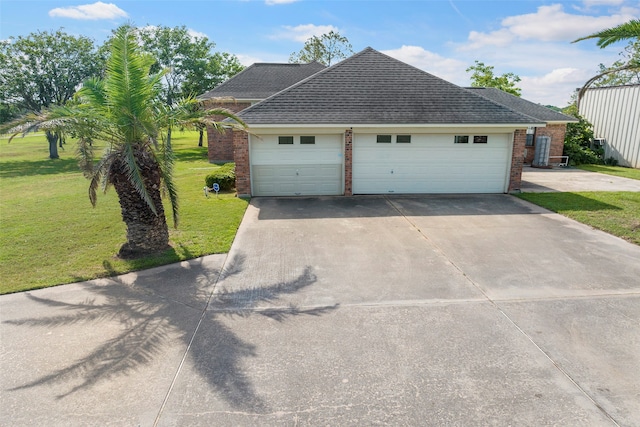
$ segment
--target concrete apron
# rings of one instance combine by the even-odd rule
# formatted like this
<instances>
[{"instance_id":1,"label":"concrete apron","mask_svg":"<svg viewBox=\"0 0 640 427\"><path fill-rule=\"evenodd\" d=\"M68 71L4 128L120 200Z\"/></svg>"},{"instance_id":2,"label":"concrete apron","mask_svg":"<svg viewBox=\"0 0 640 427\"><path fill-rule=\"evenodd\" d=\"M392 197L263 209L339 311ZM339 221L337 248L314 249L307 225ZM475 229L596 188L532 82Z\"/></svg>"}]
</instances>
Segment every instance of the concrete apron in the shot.
<instances>
[{"instance_id":1,"label":"concrete apron","mask_svg":"<svg viewBox=\"0 0 640 427\"><path fill-rule=\"evenodd\" d=\"M2 407L0 425L197 425L550 425L640 425L640 379L636 373L640 362L640 248L506 195L477 196L374 197L252 200L228 258L217 256L116 279L0 297L2 344Z\"/></svg>"},{"instance_id":2,"label":"concrete apron","mask_svg":"<svg viewBox=\"0 0 640 427\"><path fill-rule=\"evenodd\" d=\"M543 169L526 166L523 169L521 191L526 192L577 192L600 191L632 191L636 192L640 191L640 180L637 180L570 168L563 168Z\"/></svg>"}]
</instances>

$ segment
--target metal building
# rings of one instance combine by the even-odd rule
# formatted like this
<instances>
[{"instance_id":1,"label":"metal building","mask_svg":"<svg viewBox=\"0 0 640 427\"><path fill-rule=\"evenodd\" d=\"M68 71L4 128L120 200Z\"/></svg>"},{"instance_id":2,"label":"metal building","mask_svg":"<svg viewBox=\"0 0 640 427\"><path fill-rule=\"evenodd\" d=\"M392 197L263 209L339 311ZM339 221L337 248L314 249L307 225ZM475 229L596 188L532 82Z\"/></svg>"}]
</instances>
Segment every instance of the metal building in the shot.
<instances>
[{"instance_id":1,"label":"metal building","mask_svg":"<svg viewBox=\"0 0 640 427\"><path fill-rule=\"evenodd\" d=\"M640 84L632 85L592 88L586 91L580 103L580 114L593 124L595 138L604 138L605 158L613 157L618 160L620 165L636 168L640 168Z\"/></svg>"}]
</instances>

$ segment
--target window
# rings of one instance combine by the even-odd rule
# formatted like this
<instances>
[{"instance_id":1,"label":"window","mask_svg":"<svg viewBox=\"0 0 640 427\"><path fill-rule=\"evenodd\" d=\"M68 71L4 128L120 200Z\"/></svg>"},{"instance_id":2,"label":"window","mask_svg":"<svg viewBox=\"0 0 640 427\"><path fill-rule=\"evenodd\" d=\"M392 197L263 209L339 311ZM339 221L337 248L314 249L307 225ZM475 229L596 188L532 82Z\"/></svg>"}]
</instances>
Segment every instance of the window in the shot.
<instances>
[{"instance_id":1,"label":"window","mask_svg":"<svg viewBox=\"0 0 640 427\"><path fill-rule=\"evenodd\" d=\"M391 143L391 135L377 135L377 143Z\"/></svg>"},{"instance_id":2,"label":"window","mask_svg":"<svg viewBox=\"0 0 640 427\"><path fill-rule=\"evenodd\" d=\"M411 141L411 135L397 135L396 140L397 143L410 143Z\"/></svg>"},{"instance_id":3,"label":"window","mask_svg":"<svg viewBox=\"0 0 640 427\"><path fill-rule=\"evenodd\" d=\"M473 143L476 144L480 143L485 144L488 142L488 136L474 136L473 139Z\"/></svg>"},{"instance_id":4,"label":"window","mask_svg":"<svg viewBox=\"0 0 640 427\"><path fill-rule=\"evenodd\" d=\"M278 139L278 143L281 144L291 144L295 143L292 141L294 140L293 136L279 136Z\"/></svg>"},{"instance_id":5,"label":"window","mask_svg":"<svg viewBox=\"0 0 640 427\"><path fill-rule=\"evenodd\" d=\"M465 144L469 142L469 136L467 135L456 135L454 138L454 143L459 144L465 143L463 144Z\"/></svg>"},{"instance_id":6,"label":"window","mask_svg":"<svg viewBox=\"0 0 640 427\"><path fill-rule=\"evenodd\" d=\"M315 136L300 136L300 144L315 144Z\"/></svg>"}]
</instances>

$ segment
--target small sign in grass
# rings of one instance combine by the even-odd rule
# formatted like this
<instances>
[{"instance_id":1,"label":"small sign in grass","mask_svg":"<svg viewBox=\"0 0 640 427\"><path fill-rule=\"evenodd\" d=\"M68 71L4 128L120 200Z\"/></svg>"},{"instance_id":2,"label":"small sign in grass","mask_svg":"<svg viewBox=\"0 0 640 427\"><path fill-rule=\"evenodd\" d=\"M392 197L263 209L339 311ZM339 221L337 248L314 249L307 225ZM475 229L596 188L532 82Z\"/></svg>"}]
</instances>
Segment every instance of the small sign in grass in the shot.
<instances>
[{"instance_id":1,"label":"small sign in grass","mask_svg":"<svg viewBox=\"0 0 640 427\"><path fill-rule=\"evenodd\" d=\"M518 197L575 220L601 230L622 238L630 242L640 245L640 192L580 192L578 193L524 193L517 195Z\"/></svg>"}]
</instances>

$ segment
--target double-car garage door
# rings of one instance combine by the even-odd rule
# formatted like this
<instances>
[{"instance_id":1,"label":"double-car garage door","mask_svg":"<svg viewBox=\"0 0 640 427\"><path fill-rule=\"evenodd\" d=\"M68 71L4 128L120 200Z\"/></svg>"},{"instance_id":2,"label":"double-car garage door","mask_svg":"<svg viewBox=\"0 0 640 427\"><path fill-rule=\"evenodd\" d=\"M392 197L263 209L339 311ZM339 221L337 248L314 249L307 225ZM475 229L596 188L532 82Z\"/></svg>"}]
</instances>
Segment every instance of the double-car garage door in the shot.
<instances>
[{"instance_id":1,"label":"double-car garage door","mask_svg":"<svg viewBox=\"0 0 640 427\"><path fill-rule=\"evenodd\" d=\"M402 135L354 134L353 143L352 186L354 194L466 193L501 193L505 191L510 163L510 134L469 134L460 132L456 134L424 134ZM344 160L343 135L309 135L251 137L252 193L256 196L337 195L344 194Z\"/></svg>"}]
</instances>

